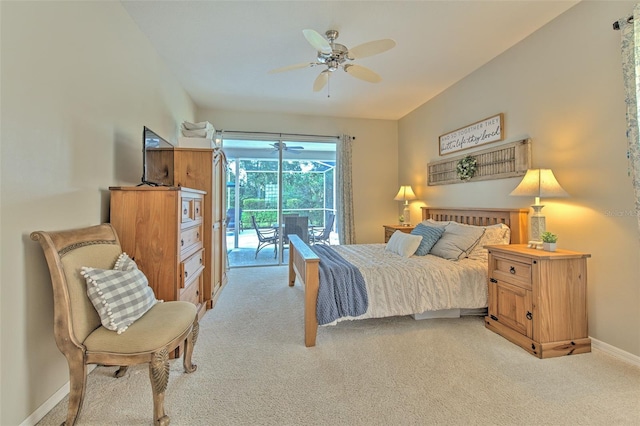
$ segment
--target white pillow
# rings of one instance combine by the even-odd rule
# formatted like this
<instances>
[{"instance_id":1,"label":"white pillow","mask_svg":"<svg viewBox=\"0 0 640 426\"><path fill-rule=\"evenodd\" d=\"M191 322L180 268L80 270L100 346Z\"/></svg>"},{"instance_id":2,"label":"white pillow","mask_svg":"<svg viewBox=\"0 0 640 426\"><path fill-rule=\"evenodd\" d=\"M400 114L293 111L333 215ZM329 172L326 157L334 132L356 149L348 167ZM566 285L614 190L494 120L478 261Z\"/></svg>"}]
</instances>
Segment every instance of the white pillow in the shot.
<instances>
[{"instance_id":1,"label":"white pillow","mask_svg":"<svg viewBox=\"0 0 640 426\"><path fill-rule=\"evenodd\" d=\"M387 250L407 258L415 254L422 240L422 236L410 234L397 230L391 236L385 248Z\"/></svg>"},{"instance_id":2,"label":"white pillow","mask_svg":"<svg viewBox=\"0 0 640 426\"><path fill-rule=\"evenodd\" d=\"M445 230L443 234L430 251L431 254L450 260L458 260L466 257L479 242L485 231L484 227L464 225L455 222L451 222L445 226Z\"/></svg>"},{"instance_id":3,"label":"white pillow","mask_svg":"<svg viewBox=\"0 0 640 426\"><path fill-rule=\"evenodd\" d=\"M483 246L490 245L510 244L510 229L507 225L500 223L502 224L491 225L485 227L485 232L480 240L468 256L471 259L487 262L488 260L488 250Z\"/></svg>"}]
</instances>

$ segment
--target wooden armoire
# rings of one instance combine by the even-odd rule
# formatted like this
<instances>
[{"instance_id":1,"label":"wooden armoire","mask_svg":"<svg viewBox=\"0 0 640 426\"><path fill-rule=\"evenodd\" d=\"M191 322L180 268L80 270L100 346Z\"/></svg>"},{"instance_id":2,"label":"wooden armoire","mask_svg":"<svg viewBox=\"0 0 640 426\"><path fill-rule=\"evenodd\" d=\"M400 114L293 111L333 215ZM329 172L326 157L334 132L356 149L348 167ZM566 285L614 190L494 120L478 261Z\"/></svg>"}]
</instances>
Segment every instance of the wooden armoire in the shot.
<instances>
[{"instance_id":1,"label":"wooden armoire","mask_svg":"<svg viewBox=\"0 0 640 426\"><path fill-rule=\"evenodd\" d=\"M174 147L148 151L146 159L147 179L151 181L174 187L189 188L204 191L202 216L203 230L204 263L202 300L207 309L213 308L221 289L226 283L226 234L225 230L226 210L226 160L223 152L219 149L205 148L186 148Z\"/></svg>"}]
</instances>

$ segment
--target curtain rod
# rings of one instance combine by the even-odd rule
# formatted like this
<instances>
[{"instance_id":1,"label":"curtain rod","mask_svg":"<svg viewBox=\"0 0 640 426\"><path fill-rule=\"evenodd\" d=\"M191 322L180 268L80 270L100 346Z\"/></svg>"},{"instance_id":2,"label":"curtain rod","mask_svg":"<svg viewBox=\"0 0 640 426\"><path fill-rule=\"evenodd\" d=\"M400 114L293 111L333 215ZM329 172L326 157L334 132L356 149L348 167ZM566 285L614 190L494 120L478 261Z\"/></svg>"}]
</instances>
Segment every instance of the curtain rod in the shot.
<instances>
[{"instance_id":1,"label":"curtain rod","mask_svg":"<svg viewBox=\"0 0 640 426\"><path fill-rule=\"evenodd\" d=\"M238 131L226 130L223 129L219 131L223 134L226 133L249 134L254 134L258 135L260 134L278 136L282 137L283 135L290 136L312 137L329 138L339 138L339 136L323 135L300 134L292 133L285 133L263 132L242 131Z\"/></svg>"},{"instance_id":2,"label":"curtain rod","mask_svg":"<svg viewBox=\"0 0 640 426\"><path fill-rule=\"evenodd\" d=\"M613 29L616 30L620 30L620 26L619 21L615 21L613 24ZM633 16L629 16L626 20L627 23L632 23L634 19Z\"/></svg>"}]
</instances>

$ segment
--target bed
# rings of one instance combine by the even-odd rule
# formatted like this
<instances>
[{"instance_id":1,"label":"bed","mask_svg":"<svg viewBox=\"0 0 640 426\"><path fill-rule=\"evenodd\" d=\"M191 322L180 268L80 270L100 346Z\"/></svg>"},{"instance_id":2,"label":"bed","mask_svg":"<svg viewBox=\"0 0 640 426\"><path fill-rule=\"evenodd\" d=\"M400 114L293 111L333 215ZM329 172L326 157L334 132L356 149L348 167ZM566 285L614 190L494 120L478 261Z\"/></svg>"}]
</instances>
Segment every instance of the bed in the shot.
<instances>
[{"instance_id":1,"label":"bed","mask_svg":"<svg viewBox=\"0 0 640 426\"><path fill-rule=\"evenodd\" d=\"M289 270L288 285L294 287L297 281L304 287L304 342L307 347L315 346L318 326L317 306L320 278L320 259L316 253L297 236L291 235L290 240ZM467 225L484 226L503 224L509 227L511 244L527 243L527 221L528 209L504 209L442 208L422 207L422 220L441 222L449 221ZM451 301L431 300L427 297L420 296L417 301L409 301L409 307L405 306L401 309L387 306L378 300L365 314L352 317L345 317L340 320L374 318L396 315L417 314L424 318L429 317L429 311L447 311L441 306L450 306ZM348 261L358 264L358 257L365 259L375 255L375 251L380 250L383 244L371 245L364 244L349 246L335 246ZM481 274L482 286L486 287L487 263L480 267L476 265L466 269L457 268L455 274L459 282L472 279L469 274ZM463 304L476 302L470 301L482 296L486 307L486 289L484 294L471 294L469 301L458 302ZM393 264L386 266L400 271L403 267L402 260L395 258ZM362 268L366 280L375 277L376 271ZM457 263L442 259L432 259L424 262L431 264L444 262ZM382 288L374 292L373 297L386 291ZM358 246L365 250L362 254L358 252ZM435 258L435 256L428 255L424 258ZM407 309L416 311L408 313ZM378 286L390 285L382 283Z\"/></svg>"}]
</instances>

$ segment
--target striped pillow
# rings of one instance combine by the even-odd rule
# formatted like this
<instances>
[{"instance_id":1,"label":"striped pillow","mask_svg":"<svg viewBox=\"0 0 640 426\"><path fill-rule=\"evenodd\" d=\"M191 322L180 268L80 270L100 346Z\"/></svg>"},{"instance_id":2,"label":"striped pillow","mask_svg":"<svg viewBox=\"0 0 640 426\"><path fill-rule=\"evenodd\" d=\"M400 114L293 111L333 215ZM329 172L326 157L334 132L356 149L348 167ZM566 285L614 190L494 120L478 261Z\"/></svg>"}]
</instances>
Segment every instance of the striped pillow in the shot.
<instances>
[{"instance_id":1,"label":"striped pillow","mask_svg":"<svg viewBox=\"0 0 640 426\"><path fill-rule=\"evenodd\" d=\"M148 285L148 279L138 267L124 252L117 260L113 270L107 270L88 267L81 267L81 273L87 283L87 294L99 315L103 326L120 334L124 331L158 302L152 290Z\"/></svg>"},{"instance_id":2,"label":"striped pillow","mask_svg":"<svg viewBox=\"0 0 640 426\"><path fill-rule=\"evenodd\" d=\"M418 248L415 253L415 255L423 256L428 254L432 248L440 238L444 231L444 227L432 226L428 226L423 223L419 223L411 232L411 234L416 235L422 236L422 240Z\"/></svg>"}]
</instances>

